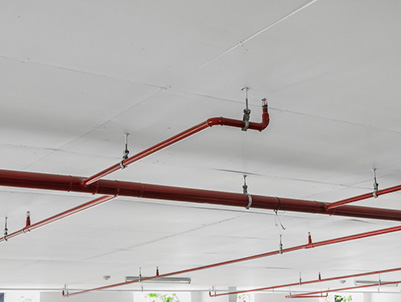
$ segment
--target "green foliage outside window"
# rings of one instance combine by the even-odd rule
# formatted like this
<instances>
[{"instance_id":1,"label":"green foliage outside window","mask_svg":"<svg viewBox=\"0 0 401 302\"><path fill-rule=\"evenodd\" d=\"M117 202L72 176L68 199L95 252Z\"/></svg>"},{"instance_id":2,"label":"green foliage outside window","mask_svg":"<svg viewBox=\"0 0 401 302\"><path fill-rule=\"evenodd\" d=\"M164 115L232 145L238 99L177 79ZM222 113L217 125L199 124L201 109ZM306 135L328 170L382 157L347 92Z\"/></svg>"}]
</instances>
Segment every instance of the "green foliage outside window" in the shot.
<instances>
[{"instance_id":1,"label":"green foliage outside window","mask_svg":"<svg viewBox=\"0 0 401 302\"><path fill-rule=\"evenodd\" d=\"M175 293L162 294L160 293L150 293L146 295L145 298L147 302L180 302L180 301Z\"/></svg>"},{"instance_id":2,"label":"green foliage outside window","mask_svg":"<svg viewBox=\"0 0 401 302\"><path fill-rule=\"evenodd\" d=\"M347 296L345 296L335 295L334 298L334 302L347 302L352 301L352 297L351 295ZM332 297L331 295L330 297L325 300L327 302L333 302Z\"/></svg>"},{"instance_id":3,"label":"green foliage outside window","mask_svg":"<svg viewBox=\"0 0 401 302\"><path fill-rule=\"evenodd\" d=\"M246 294L237 294L237 298L236 301L239 302L249 302L250 300L250 295L245 293Z\"/></svg>"},{"instance_id":4,"label":"green foliage outside window","mask_svg":"<svg viewBox=\"0 0 401 302\"><path fill-rule=\"evenodd\" d=\"M343 302L352 301L352 296L347 296L349 297L345 296L335 295L334 298L334 302Z\"/></svg>"}]
</instances>

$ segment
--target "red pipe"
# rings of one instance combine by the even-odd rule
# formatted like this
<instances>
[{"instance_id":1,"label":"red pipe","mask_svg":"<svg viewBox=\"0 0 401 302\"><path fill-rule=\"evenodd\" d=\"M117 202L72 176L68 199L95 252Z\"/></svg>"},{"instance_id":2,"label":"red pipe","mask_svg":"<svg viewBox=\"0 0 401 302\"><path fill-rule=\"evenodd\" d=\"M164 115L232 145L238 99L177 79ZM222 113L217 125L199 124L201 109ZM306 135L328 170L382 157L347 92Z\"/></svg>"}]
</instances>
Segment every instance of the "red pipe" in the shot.
<instances>
[{"instance_id":1,"label":"red pipe","mask_svg":"<svg viewBox=\"0 0 401 302\"><path fill-rule=\"evenodd\" d=\"M280 288L311 284L323 282L327 282L332 281L345 279L358 277L372 275L377 274L381 274L393 272L401 270L401 266L400 268L389 269L363 273L354 274L328 278L323 278L323 280L320 276L319 279L307 281L302 281L302 283L298 282L286 284L267 287L239 291L222 293L218 294L214 294L214 296L209 290L209 295L210 297L214 297L228 295L239 294L253 292L268 290L276 289Z\"/></svg>"},{"instance_id":2,"label":"red pipe","mask_svg":"<svg viewBox=\"0 0 401 302\"><path fill-rule=\"evenodd\" d=\"M117 196L101 196L101 197L73 208L65 211L34 224L27 225L22 229L0 238L0 242L6 241L17 236L34 230L49 224L67 217L106 202L116 197Z\"/></svg>"},{"instance_id":3,"label":"red pipe","mask_svg":"<svg viewBox=\"0 0 401 302\"><path fill-rule=\"evenodd\" d=\"M311 295L324 294L332 292L336 292L349 290L356 289L372 287L377 286L388 285L397 284L401 283L401 281L394 281L392 282L383 282L372 284L343 288L334 289L330 289L322 291L308 293L304 293L300 294L286 296L286 298L303 298Z\"/></svg>"},{"instance_id":4,"label":"red pipe","mask_svg":"<svg viewBox=\"0 0 401 302\"><path fill-rule=\"evenodd\" d=\"M249 203L249 198L246 194L184 188L128 182L105 180L100 180L95 183L85 187L81 185L83 178L79 177L16 171L0 170L0 186L20 187L36 189L79 192L96 194L137 197L142 198L179 201L188 202L213 204L246 208ZM261 209L280 210L309 213L386 220L401 221L401 210L396 210L354 206L344 206L340 208L332 210L326 210L327 203L305 200L282 198L256 195L252 195L252 207Z\"/></svg>"},{"instance_id":5,"label":"red pipe","mask_svg":"<svg viewBox=\"0 0 401 302\"><path fill-rule=\"evenodd\" d=\"M371 198L373 197L373 193L367 193L365 194L349 198L339 201L331 203L326 206L327 210L329 210L343 206L343 205L362 200ZM399 191L401 190L401 185L396 185L398 186L395 186L380 190L377 191L376 194L378 196Z\"/></svg>"},{"instance_id":6,"label":"red pipe","mask_svg":"<svg viewBox=\"0 0 401 302\"><path fill-rule=\"evenodd\" d=\"M321 293L323 294L317 295L313 295L297 296L298 297L292 296L286 296L286 298L290 298L288 297L293 298L323 298L328 297L328 296L327 292L326 294Z\"/></svg>"},{"instance_id":7,"label":"red pipe","mask_svg":"<svg viewBox=\"0 0 401 302\"><path fill-rule=\"evenodd\" d=\"M85 186L89 185L108 175L125 167L139 160L152 154L169 146L210 127L217 125L242 128L246 125L244 121L220 117L214 117L216 118L211 118L170 138L159 143L137 154L98 173L83 180L81 185ZM267 102L263 100L262 111L262 122L258 123L250 122L248 129L262 131L269 125L269 116L267 106Z\"/></svg>"},{"instance_id":8,"label":"red pipe","mask_svg":"<svg viewBox=\"0 0 401 302\"><path fill-rule=\"evenodd\" d=\"M341 237L323 241L310 244L306 244L293 247L250 256L227 261L217 263L198 267L174 272L163 274L159 274L154 276L141 278L141 281L140 279L115 284L103 286L96 288L81 291L72 293L66 293L63 289L62 295L65 297L81 294L94 291L103 290L107 289L140 282L164 277L168 277L176 275L222 266L236 263L246 261L258 259L294 251L299 250L306 249L343 242L349 241L357 239L370 237L393 232L401 231L401 226L396 226L398 227L393 227L374 231L357 234L349 236Z\"/></svg>"}]
</instances>

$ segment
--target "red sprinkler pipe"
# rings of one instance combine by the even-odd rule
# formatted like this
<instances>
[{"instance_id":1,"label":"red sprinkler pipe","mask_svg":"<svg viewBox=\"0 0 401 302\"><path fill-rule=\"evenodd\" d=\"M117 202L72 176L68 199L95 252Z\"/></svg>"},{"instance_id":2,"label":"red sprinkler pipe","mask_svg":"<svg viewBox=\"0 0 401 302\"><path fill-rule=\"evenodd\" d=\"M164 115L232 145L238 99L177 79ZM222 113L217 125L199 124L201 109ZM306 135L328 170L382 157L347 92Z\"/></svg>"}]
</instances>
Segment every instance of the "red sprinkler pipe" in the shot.
<instances>
[{"instance_id":1,"label":"red sprinkler pipe","mask_svg":"<svg viewBox=\"0 0 401 302\"><path fill-rule=\"evenodd\" d=\"M380 282L372 284L343 288L334 289L330 289L322 291L308 293L304 293L300 294L286 296L286 298L304 298L308 296L322 294L326 294L326 293L343 291L357 289L366 288L370 287L388 285L397 284L401 283L401 281L393 281L391 282Z\"/></svg>"},{"instance_id":2,"label":"red sprinkler pipe","mask_svg":"<svg viewBox=\"0 0 401 302\"><path fill-rule=\"evenodd\" d=\"M310 244L311 243L296 246L284 249L277 250L269 252L246 257L236 259L203 266L193 268L169 273L164 274L160 274L153 276L120 283L98 287L97 288L89 289L72 293L69 293L63 290L61 294L65 297L86 293L94 291L103 290L121 286L159 278L168 277L180 274L203 270L236 263L252 260L263 258L271 256L299 250L312 248L327 245L343 242L350 241L357 239L370 237L393 232L401 231L401 226L396 226L398 227L393 227L374 231L357 234L349 236L341 237L323 241Z\"/></svg>"},{"instance_id":3,"label":"red sprinkler pipe","mask_svg":"<svg viewBox=\"0 0 401 302\"><path fill-rule=\"evenodd\" d=\"M262 291L295 286L312 284L316 283L332 281L358 277L371 275L388 273L392 272L401 271L401 267L397 268L391 269L389 269L363 273L354 274L328 278L321 278L314 280L306 281L302 281L302 283L298 282L291 283L287 284L272 286L260 288L245 290L232 292L228 292L217 294L212 294L210 290L209 292L209 296L212 297L222 296L227 295L240 294L245 293Z\"/></svg>"},{"instance_id":4,"label":"red sprinkler pipe","mask_svg":"<svg viewBox=\"0 0 401 302\"><path fill-rule=\"evenodd\" d=\"M371 198L374 197L373 193L367 193L365 194L349 198L335 202L328 204L326 207L327 210L331 210L342 206L346 204L352 203L358 201ZM401 185L397 185L397 186L390 187L385 189L379 190L376 192L376 196L378 196L399 191L401 190Z\"/></svg>"},{"instance_id":5,"label":"red sprinkler pipe","mask_svg":"<svg viewBox=\"0 0 401 302\"><path fill-rule=\"evenodd\" d=\"M323 298L328 297L328 294L326 293L327 294L313 295L297 296L298 297L292 296L286 296L286 298L290 298L288 297L295 298Z\"/></svg>"},{"instance_id":6,"label":"red sprinkler pipe","mask_svg":"<svg viewBox=\"0 0 401 302\"><path fill-rule=\"evenodd\" d=\"M207 120L174 136L155 145L120 162L82 181L82 185L85 186L89 185L108 175L125 167L139 160L178 142L203 130L216 125L244 128L246 122L239 120L232 119L221 117L214 117ZM249 129L261 131L267 127L269 123L269 116L267 106L267 102L263 99L262 112L262 122L260 123L249 122Z\"/></svg>"},{"instance_id":7,"label":"red sprinkler pipe","mask_svg":"<svg viewBox=\"0 0 401 302\"><path fill-rule=\"evenodd\" d=\"M27 225L22 229L10 234L0 238L0 242L6 241L17 236L34 230L67 217L106 202L116 197L117 196L102 196L91 201L65 211L34 224Z\"/></svg>"},{"instance_id":8,"label":"red sprinkler pipe","mask_svg":"<svg viewBox=\"0 0 401 302\"><path fill-rule=\"evenodd\" d=\"M211 204L246 208L249 203L249 196L245 194L194 189L137 183L133 182L128 182L105 180L100 180L95 183L85 187L81 185L83 178L79 177L16 171L0 170L0 186L21 187L25 188L64 191L109 195L124 196L152 199L167 200L187 202ZM344 206L340 208L332 210L326 210L327 203L315 201L273 197L268 196L252 195L252 208L275 210L281 210L317 214L333 215L351 217L388 220L397 221L401 221L401 210L396 210L355 206Z\"/></svg>"}]
</instances>

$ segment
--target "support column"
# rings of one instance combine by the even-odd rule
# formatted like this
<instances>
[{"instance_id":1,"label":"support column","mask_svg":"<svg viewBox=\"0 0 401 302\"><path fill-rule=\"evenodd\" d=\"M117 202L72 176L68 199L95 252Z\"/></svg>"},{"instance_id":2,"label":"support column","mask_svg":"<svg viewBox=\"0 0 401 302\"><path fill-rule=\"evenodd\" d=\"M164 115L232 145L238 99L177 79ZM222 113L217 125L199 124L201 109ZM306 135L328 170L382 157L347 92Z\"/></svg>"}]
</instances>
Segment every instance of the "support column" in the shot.
<instances>
[{"instance_id":1,"label":"support column","mask_svg":"<svg viewBox=\"0 0 401 302\"><path fill-rule=\"evenodd\" d=\"M235 294L231 295L229 295L228 298L228 302L236 302L237 300L237 295ZM228 287L228 291L230 292L234 292L236 291L236 287Z\"/></svg>"}]
</instances>

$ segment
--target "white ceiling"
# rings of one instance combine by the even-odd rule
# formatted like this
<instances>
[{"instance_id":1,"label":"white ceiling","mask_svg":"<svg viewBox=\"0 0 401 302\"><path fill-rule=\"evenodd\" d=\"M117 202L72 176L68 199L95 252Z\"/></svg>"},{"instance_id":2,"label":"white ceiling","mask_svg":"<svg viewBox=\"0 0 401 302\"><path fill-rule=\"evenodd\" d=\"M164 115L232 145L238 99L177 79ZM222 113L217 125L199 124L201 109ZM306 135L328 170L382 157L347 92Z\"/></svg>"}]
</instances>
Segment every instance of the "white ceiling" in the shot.
<instances>
[{"instance_id":1,"label":"white ceiling","mask_svg":"<svg viewBox=\"0 0 401 302\"><path fill-rule=\"evenodd\" d=\"M0 168L80 176L88 176L119 161L122 155L125 131L129 133L130 154L134 154L212 116L222 116L241 119L245 103L241 88L248 86L253 122L261 119L260 98L268 98L271 123L262 133L231 128L215 127L148 157L106 178L242 193L242 173L248 173L249 191L254 194L299 198L329 202L372 191L372 169L376 166L380 189L399 184L401 177L401 101L401 74L400 1L347 0L156 1L48 1L0 1ZM1 244L0 249L0 287L60 288L66 283L73 288L86 288L120 282L128 275L137 275L140 266L144 275L154 275L156 265L164 273L275 250L282 234L284 247L305 244L310 231L315 241L398 225L392 222L312 215L286 212L279 215L286 231L276 226L273 212L120 197L106 204ZM300 271L305 279L315 279L319 271L326 277L400 266L400 233L262 259L190 274L193 289L266 286L297 281ZM25 213L29 210L35 222L91 199L89 195L1 187L0 192L0 217L8 216L10 233L24 226ZM362 205L401 210L399 192L358 203ZM102 279L104 275L111 275L109 282ZM401 278L393 274L389 279Z\"/></svg>"}]
</instances>

